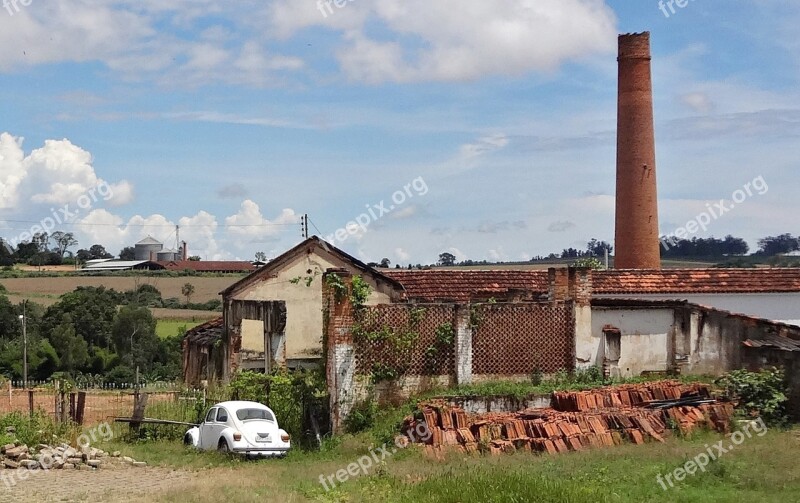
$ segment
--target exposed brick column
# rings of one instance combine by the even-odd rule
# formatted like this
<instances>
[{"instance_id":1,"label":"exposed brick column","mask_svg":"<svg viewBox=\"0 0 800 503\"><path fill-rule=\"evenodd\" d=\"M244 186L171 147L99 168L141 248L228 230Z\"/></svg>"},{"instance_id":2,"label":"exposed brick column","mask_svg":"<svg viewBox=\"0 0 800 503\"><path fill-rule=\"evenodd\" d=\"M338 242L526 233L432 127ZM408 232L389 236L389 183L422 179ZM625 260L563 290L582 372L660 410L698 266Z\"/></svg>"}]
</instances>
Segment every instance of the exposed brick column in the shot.
<instances>
[{"instance_id":1,"label":"exposed brick column","mask_svg":"<svg viewBox=\"0 0 800 503\"><path fill-rule=\"evenodd\" d=\"M618 81L617 167L616 186L615 269L660 269L660 263L655 147L651 70L650 33L619 35Z\"/></svg>"},{"instance_id":2,"label":"exposed brick column","mask_svg":"<svg viewBox=\"0 0 800 503\"><path fill-rule=\"evenodd\" d=\"M334 434L339 433L344 420L348 415L353 403L352 391L354 387L354 380L356 364L353 342L352 329L354 322L354 312L349 293L351 289L352 277L348 271L340 269L329 269L323 276L323 297L327 311L327 323L325 336L327 357L326 366L326 374L330 403L331 427ZM328 280L331 275L336 275L341 281L345 288L344 292L337 292L336 288L331 286Z\"/></svg>"}]
</instances>

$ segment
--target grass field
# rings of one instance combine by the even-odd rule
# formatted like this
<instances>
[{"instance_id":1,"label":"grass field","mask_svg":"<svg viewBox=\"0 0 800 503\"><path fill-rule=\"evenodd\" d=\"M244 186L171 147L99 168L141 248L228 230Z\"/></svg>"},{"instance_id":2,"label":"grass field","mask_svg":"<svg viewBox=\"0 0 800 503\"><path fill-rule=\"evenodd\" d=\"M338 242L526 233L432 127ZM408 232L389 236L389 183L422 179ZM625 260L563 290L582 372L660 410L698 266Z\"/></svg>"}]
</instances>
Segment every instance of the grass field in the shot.
<instances>
[{"instance_id":1,"label":"grass field","mask_svg":"<svg viewBox=\"0 0 800 503\"><path fill-rule=\"evenodd\" d=\"M181 328L188 330L197 326L209 320L202 318L178 319L166 319L161 318L157 319L156 332L161 339L174 336L178 334ZM213 316L217 313L209 313Z\"/></svg>"},{"instance_id":2,"label":"grass field","mask_svg":"<svg viewBox=\"0 0 800 503\"><path fill-rule=\"evenodd\" d=\"M183 284L190 283L195 286L195 292L192 296L191 302L200 303L215 299L220 299L219 293L242 277L237 275L222 277L175 277L119 276L97 277L71 276L29 278L14 278L0 279L0 283L7 289L9 299L15 303L25 299L47 306L57 302L59 297L65 293L73 291L77 286L103 286L120 291L136 289L137 285L148 284L158 288L164 298L177 297L184 303L185 299L180 292Z\"/></svg>"},{"instance_id":3,"label":"grass field","mask_svg":"<svg viewBox=\"0 0 800 503\"><path fill-rule=\"evenodd\" d=\"M657 481L657 477L674 471L718 441L730 443L724 436L703 431L690 438L671 437L665 444L630 445L558 455L535 455L523 453L493 457L452 453L440 460L428 458L416 447L398 451L368 470L326 491L319 481L320 477L334 474L368 454L375 439L368 434L344 438L336 445L319 452L294 452L284 460L246 461L213 453L199 453L176 442L129 444L114 442L104 448L117 450L153 465L190 470L199 474L190 486L148 495L149 501L212 503L220 502L292 501L355 502L361 501L470 503L559 502L573 503L636 502L720 503L725 502L800 502L800 472L797 468L797 454L800 450L800 430L789 431L771 430L762 437L754 436L712 462L704 469L665 489Z\"/></svg>"}]
</instances>

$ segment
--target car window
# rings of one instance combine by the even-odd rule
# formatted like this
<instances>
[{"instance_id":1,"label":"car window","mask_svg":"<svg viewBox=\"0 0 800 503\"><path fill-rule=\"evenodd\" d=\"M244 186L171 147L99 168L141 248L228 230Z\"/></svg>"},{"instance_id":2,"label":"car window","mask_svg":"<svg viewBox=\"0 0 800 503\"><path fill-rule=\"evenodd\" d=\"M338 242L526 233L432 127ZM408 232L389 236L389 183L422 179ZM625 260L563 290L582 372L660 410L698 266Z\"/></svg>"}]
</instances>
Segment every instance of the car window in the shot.
<instances>
[{"instance_id":1,"label":"car window","mask_svg":"<svg viewBox=\"0 0 800 503\"><path fill-rule=\"evenodd\" d=\"M257 408L246 408L236 411L236 415L239 420L244 421L256 419L261 420L265 420L274 422L275 420L274 416L269 410Z\"/></svg>"},{"instance_id":2,"label":"car window","mask_svg":"<svg viewBox=\"0 0 800 503\"><path fill-rule=\"evenodd\" d=\"M214 420L216 413L217 409L215 408L211 408L207 414L205 420L207 422L215 421Z\"/></svg>"},{"instance_id":3,"label":"car window","mask_svg":"<svg viewBox=\"0 0 800 503\"><path fill-rule=\"evenodd\" d=\"M228 420L228 415L227 411L223 408L219 408L217 413L217 417L216 418L217 422L227 422Z\"/></svg>"}]
</instances>

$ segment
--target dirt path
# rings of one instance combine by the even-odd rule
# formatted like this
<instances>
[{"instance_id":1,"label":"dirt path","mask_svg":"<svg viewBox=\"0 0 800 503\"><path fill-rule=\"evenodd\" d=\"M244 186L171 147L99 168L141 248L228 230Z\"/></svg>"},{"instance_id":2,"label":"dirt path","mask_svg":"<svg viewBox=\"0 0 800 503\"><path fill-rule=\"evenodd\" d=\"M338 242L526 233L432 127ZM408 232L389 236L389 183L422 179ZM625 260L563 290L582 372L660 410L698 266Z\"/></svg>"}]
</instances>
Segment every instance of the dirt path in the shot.
<instances>
[{"instance_id":1,"label":"dirt path","mask_svg":"<svg viewBox=\"0 0 800 503\"><path fill-rule=\"evenodd\" d=\"M172 490L192 483L198 476L192 472L158 468L125 468L100 469L96 471L68 470L31 471L26 480L19 480L18 476L10 480L10 475L17 475L18 470L0 470L0 502L34 501L39 502L82 502L129 503L135 501L156 501L155 494L168 489Z\"/></svg>"}]
</instances>

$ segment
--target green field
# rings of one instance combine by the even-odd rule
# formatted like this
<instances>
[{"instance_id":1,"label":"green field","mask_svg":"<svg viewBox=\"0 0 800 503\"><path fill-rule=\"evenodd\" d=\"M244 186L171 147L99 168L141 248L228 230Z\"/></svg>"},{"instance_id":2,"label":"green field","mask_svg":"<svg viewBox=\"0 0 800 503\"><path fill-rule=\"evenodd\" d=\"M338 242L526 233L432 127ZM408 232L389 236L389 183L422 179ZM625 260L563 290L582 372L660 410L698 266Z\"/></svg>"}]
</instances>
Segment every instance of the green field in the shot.
<instances>
[{"instance_id":1,"label":"green field","mask_svg":"<svg viewBox=\"0 0 800 503\"><path fill-rule=\"evenodd\" d=\"M208 320L197 318L193 318L191 319L157 319L156 332L159 338L165 338L177 335L182 327L188 330L197 326Z\"/></svg>"},{"instance_id":2,"label":"green field","mask_svg":"<svg viewBox=\"0 0 800 503\"><path fill-rule=\"evenodd\" d=\"M428 458L419 447L412 447L388 456L362 474L354 476L326 491L320 483L320 476L332 475L370 453L370 446L378 445L370 434L344 438L321 452L294 452L285 460L245 461L212 453L198 453L176 441L134 444L114 443L107 449L116 449L152 465L192 470L197 476L190 486L149 495L152 501L182 502L255 501L290 501L357 502L362 501L403 502L484 503L563 502L567 503L644 502L722 503L727 502L800 502L800 472L797 468L797 454L800 450L800 430L788 431L773 429L761 437L753 436L699 471L664 489L657 481L658 476L673 472L720 440L730 443L723 435L703 431L690 438L672 437L664 444L654 442L641 446L629 445L557 455L536 455L525 453L498 456L468 455L454 452L441 459Z\"/></svg>"}]
</instances>

